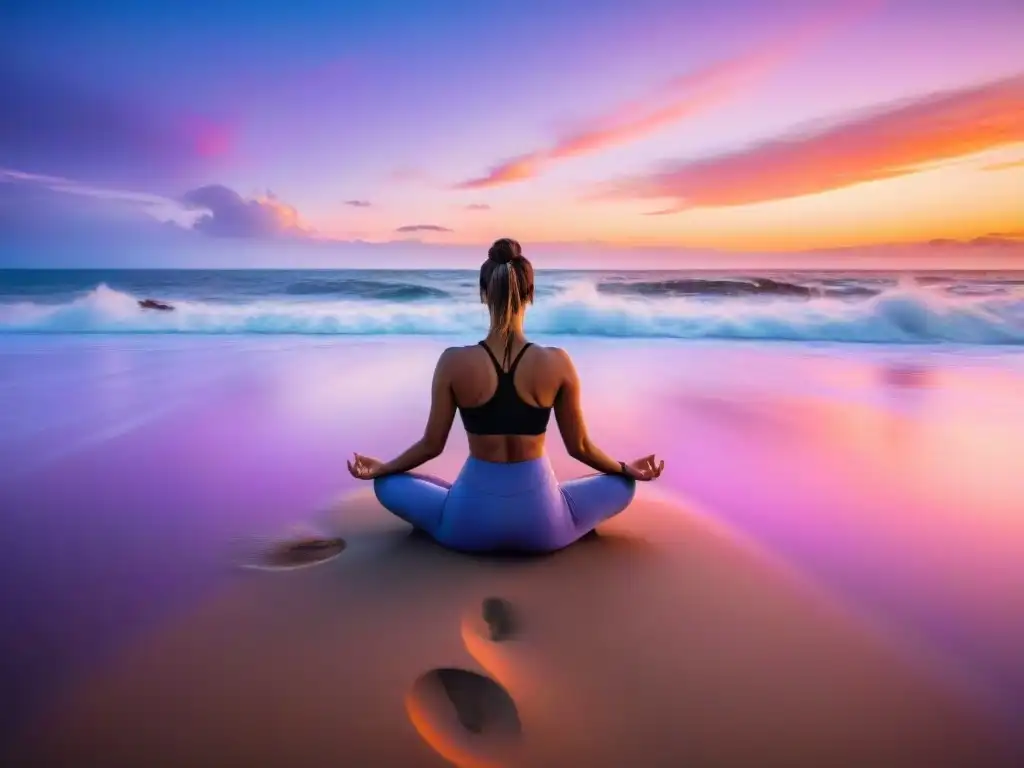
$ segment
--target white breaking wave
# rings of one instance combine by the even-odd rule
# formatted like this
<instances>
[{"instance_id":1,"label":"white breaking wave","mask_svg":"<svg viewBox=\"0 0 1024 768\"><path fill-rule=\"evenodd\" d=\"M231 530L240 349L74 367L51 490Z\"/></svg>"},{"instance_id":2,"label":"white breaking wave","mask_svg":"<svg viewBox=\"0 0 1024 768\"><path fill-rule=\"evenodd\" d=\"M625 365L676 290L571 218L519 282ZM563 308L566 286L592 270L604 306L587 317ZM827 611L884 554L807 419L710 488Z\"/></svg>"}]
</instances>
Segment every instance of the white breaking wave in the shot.
<instances>
[{"instance_id":1,"label":"white breaking wave","mask_svg":"<svg viewBox=\"0 0 1024 768\"><path fill-rule=\"evenodd\" d=\"M580 283L557 295L539 300L529 311L528 326L532 334L697 339L729 339L895 343L1024 344L1024 297L1018 294L982 297L942 294L922 288L902 286L868 299L853 301L819 298L805 300L753 298L718 300L683 298L641 299L600 294L591 283ZM85 296L59 304L24 302L0 303L0 333L83 333L459 335L485 332L487 315L480 303L466 301L374 302L347 299L321 302L260 300L244 303L173 301L176 310L169 312L140 309L136 296L100 285Z\"/></svg>"}]
</instances>

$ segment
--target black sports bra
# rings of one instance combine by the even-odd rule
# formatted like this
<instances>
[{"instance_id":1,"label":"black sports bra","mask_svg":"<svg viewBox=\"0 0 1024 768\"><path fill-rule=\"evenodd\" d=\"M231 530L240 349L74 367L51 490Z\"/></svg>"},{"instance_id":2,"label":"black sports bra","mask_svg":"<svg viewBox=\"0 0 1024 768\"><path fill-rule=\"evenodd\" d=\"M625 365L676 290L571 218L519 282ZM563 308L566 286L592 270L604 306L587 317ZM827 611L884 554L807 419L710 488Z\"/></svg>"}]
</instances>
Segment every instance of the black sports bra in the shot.
<instances>
[{"instance_id":1,"label":"black sports bra","mask_svg":"<svg viewBox=\"0 0 1024 768\"><path fill-rule=\"evenodd\" d=\"M550 415L551 407L541 407L530 405L521 399L514 385L514 376L518 365L530 343L524 345L506 373L485 342L478 342L487 352L494 365L498 378L497 388L491 399L481 405L469 408L459 407L466 433L478 435L540 435L545 433Z\"/></svg>"}]
</instances>

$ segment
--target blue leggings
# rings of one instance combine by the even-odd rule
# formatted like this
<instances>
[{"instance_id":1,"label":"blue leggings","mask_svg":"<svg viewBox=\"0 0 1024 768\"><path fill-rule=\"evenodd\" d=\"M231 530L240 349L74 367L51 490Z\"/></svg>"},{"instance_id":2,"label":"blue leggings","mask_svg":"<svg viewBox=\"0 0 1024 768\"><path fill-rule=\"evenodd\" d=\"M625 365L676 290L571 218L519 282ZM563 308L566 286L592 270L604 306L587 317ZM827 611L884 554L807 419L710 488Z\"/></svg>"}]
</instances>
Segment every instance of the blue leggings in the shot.
<instances>
[{"instance_id":1,"label":"blue leggings","mask_svg":"<svg viewBox=\"0 0 1024 768\"><path fill-rule=\"evenodd\" d=\"M377 478L373 483L377 499L388 510L448 548L469 552L505 551L548 552L566 547L627 507L634 497L635 481L620 475L596 474L559 484L546 456L531 461L512 463L492 463L470 457L453 484L425 475L406 473Z\"/></svg>"}]
</instances>

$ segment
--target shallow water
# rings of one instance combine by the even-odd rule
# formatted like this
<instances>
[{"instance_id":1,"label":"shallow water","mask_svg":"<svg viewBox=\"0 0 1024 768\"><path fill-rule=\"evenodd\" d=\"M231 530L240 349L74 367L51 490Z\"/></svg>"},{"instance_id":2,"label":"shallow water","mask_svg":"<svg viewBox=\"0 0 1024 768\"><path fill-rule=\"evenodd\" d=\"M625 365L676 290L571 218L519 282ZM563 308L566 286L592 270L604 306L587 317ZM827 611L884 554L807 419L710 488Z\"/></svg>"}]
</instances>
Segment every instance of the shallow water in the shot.
<instances>
[{"instance_id":1,"label":"shallow water","mask_svg":"<svg viewBox=\"0 0 1024 768\"><path fill-rule=\"evenodd\" d=\"M0 685L17 703L1 728L16 728L109 657L126 651L140 632L153 630L233 576L238 553L253 542L310 523L318 507L361 484L346 474L343 462L352 450L388 458L418 437L427 412L429 375L438 352L455 339L15 335L0 338L0 522L7 555L0 564L5 620L0 635ZM799 572L838 603L942 659L951 684L1008 718L1024 712L1024 511L1024 353L1007 349L726 343L562 338L581 371L590 432L608 452L625 457L657 451L667 460L665 477L640 492L670 493ZM424 470L453 477L466 453L466 439L457 421L446 453ZM590 471L568 459L554 433L549 446L560 476Z\"/></svg>"}]
</instances>

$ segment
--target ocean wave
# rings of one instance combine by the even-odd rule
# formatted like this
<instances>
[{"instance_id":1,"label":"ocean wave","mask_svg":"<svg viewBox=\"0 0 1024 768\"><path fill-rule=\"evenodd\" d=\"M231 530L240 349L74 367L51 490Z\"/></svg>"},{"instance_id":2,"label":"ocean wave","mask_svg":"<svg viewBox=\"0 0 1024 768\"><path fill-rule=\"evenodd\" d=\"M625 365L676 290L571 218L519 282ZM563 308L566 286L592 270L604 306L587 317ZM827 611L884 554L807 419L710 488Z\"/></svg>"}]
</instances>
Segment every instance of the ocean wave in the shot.
<instances>
[{"instance_id":1,"label":"ocean wave","mask_svg":"<svg viewBox=\"0 0 1024 768\"><path fill-rule=\"evenodd\" d=\"M608 295L589 283L580 283L532 307L528 325L532 334L697 339L727 339L893 343L1024 344L1024 296L955 297L918 288L894 288L869 299L853 302L820 297L797 302L786 299L733 299L709 301L676 297L645 299ZM138 297L101 285L82 297L58 305L24 302L0 304L0 333L110 333L456 335L484 333L487 319L479 303L451 301L389 302L344 299L326 302L260 300L244 304L189 301L174 301L175 311L163 312L139 309Z\"/></svg>"},{"instance_id":2,"label":"ocean wave","mask_svg":"<svg viewBox=\"0 0 1024 768\"><path fill-rule=\"evenodd\" d=\"M449 294L442 289L415 283L391 282L344 278L331 280L317 279L302 280L288 285L284 291L287 295L307 296L328 295L370 300L397 301L411 301L448 298Z\"/></svg>"},{"instance_id":3,"label":"ocean wave","mask_svg":"<svg viewBox=\"0 0 1024 768\"><path fill-rule=\"evenodd\" d=\"M598 292L616 295L668 298L669 297L715 296L726 297L761 296L807 298L828 295L828 289L759 277L746 278L719 279L699 278L677 278L648 281L610 281L598 283ZM876 293L866 288L858 288L870 295ZM848 291L842 291L843 295L847 295Z\"/></svg>"}]
</instances>

